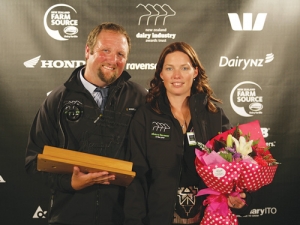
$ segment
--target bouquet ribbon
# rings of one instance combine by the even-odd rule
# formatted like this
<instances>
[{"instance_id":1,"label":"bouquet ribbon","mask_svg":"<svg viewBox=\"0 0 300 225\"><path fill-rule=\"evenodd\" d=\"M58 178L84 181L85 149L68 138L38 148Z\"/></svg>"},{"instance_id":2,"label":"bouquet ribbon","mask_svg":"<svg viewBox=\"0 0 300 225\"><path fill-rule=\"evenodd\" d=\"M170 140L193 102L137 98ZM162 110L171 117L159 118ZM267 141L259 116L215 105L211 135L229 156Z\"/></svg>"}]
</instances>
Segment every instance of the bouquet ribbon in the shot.
<instances>
[{"instance_id":1,"label":"bouquet ribbon","mask_svg":"<svg viewBox=\"0 0 300 225\"><path fill-rule=\"evenodd\" d=\"M209 194L209 196L204 200L203 205L207 205L207 210L213 212L217 212L224 217L229 213L228 200L227 198L228 194L223 194L210 188L206 188L199 191L196 196L199 196ZM240 197L239 192L232 192L229 196Z\"/></svg>"}]
</instances>

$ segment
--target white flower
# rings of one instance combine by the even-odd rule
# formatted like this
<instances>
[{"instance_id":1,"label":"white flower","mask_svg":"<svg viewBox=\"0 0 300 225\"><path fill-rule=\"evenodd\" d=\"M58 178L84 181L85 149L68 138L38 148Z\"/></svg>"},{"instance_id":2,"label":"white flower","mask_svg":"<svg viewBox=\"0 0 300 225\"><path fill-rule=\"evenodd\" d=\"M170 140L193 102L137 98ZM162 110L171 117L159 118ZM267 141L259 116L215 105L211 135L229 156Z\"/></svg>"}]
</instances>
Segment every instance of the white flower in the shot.
<instances>
[{"instance_id":1,"label":"white flower","mask_svg":"<svg viewBox=\"0 0 300 225\"><path fill-rule=\"evenodd\" d=\"M232 147L233 142L232 141L232 136L230 133L227 137L226 143L227 147Z\"/></svg>"},{"instance_id":2,"label":"white flower","mask_svg":"<svg viewBox=\"0 0 300 225\"><path fill-rule=\"evenodd\" d=\"M240 135L239 141L235 138L232 136L233 141L235 142L236 150L239 153L243 156L245 156L252 152L252 146L251 148L253 141L254 140L251 140L248 142L247 143L245 137L241 136Z\"/></svg>"}]
</instances>

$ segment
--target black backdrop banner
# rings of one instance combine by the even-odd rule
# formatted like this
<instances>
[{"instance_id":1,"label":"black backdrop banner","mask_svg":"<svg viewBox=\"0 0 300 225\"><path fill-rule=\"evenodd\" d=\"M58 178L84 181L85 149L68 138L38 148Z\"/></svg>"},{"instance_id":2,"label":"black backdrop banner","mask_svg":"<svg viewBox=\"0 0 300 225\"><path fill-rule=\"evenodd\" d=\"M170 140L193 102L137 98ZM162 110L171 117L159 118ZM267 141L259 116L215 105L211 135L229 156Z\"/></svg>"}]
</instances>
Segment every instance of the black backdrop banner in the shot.
<instances>
[{"instance_id":1,"label":"black backdrop banner","mask_svg":"<svg viewBox=\"0 0 300 225\"><path fill-rule=\"evenodd\" d=\"M253 194L255 200L249 215L238 218L241 225L259 224L286 225L300 224L298 194L300 179L298 168L300 161L298 153L299 147L300 126L299 113L300 109L299 94L297 87L300 83L300 56L299 50L300 42L300 0L247 0L185 0L146 1L94 0L69 0L55 1L47 0L7 1L1 0L0 16L1 40L0 65L0 106L1 110L0 125L0 224L21 224L40 225L47 224L47 213L49 202L49 190L40 184L32 182L27 176L24 169L24 157L29 129L38 108L51 90L65 81L77 66L84 64L84 49L87 36L90 30L102 22L110 21L121 24L130 34L132 41L132 49L125 69L132 75L132 79L147 88L154 71L161 50L168 44L175 41L186 41L195 48L206 70L216 95L224 101L222 106L233 125L259 120L266 141L274 157L281 163L271 184L262 188Z\"/></svg>"}]
</instances>

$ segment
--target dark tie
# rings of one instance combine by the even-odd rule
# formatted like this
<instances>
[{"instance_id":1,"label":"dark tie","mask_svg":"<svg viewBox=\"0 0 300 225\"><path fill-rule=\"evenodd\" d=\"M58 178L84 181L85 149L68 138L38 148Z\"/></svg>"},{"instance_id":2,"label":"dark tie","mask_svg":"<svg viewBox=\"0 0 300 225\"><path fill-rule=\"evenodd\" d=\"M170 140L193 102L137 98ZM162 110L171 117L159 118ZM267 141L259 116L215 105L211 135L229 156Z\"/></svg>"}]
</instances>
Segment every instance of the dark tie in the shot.
<instances>
[{"instance_id":1,"label":"dark tie","mask_svg":"<svg viewBox=\"0 0 300 225\"><path fill-rule=\"evenodd\" d=\"M99 107L101 111L101 113L103 113L104 107L108 96L108 92L109 88L101 88L97 87L94 91L94 98Z\"/></svg>"}]
</instances>

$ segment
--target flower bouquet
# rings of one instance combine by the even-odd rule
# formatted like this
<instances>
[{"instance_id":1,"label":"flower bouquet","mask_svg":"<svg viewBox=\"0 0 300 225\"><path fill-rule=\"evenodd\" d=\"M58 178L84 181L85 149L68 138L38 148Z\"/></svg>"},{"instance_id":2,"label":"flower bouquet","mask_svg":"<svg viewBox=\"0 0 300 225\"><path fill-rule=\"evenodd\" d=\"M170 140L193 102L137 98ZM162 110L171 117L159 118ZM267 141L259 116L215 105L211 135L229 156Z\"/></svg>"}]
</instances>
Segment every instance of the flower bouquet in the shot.
<instances>
[{"instance_id":1,"label":"flower bouquet","mask_svg":"<svg viewBox=\"0 0 300 225\"><path fill-rule=\"evenodd\" d=\"M199 191L197 195L202 195L209 194L203 205L208 205L205 211L205 215L201 222L201 225L214 224L227 224L234 225L238 224L236 216L231 211L228 206L227 201L228 195L237 196L242 192L252 192L258 190L263 186L271 183L274 177L278 164L271 154L266 144L261 131L260 126L258 121L254 121L249 123L236 126L232 129L218 135L205 144L198 143L200 149L195 150L196 156L195 163L197 172L208 188Z\"/></svg>"}]
</instances>

